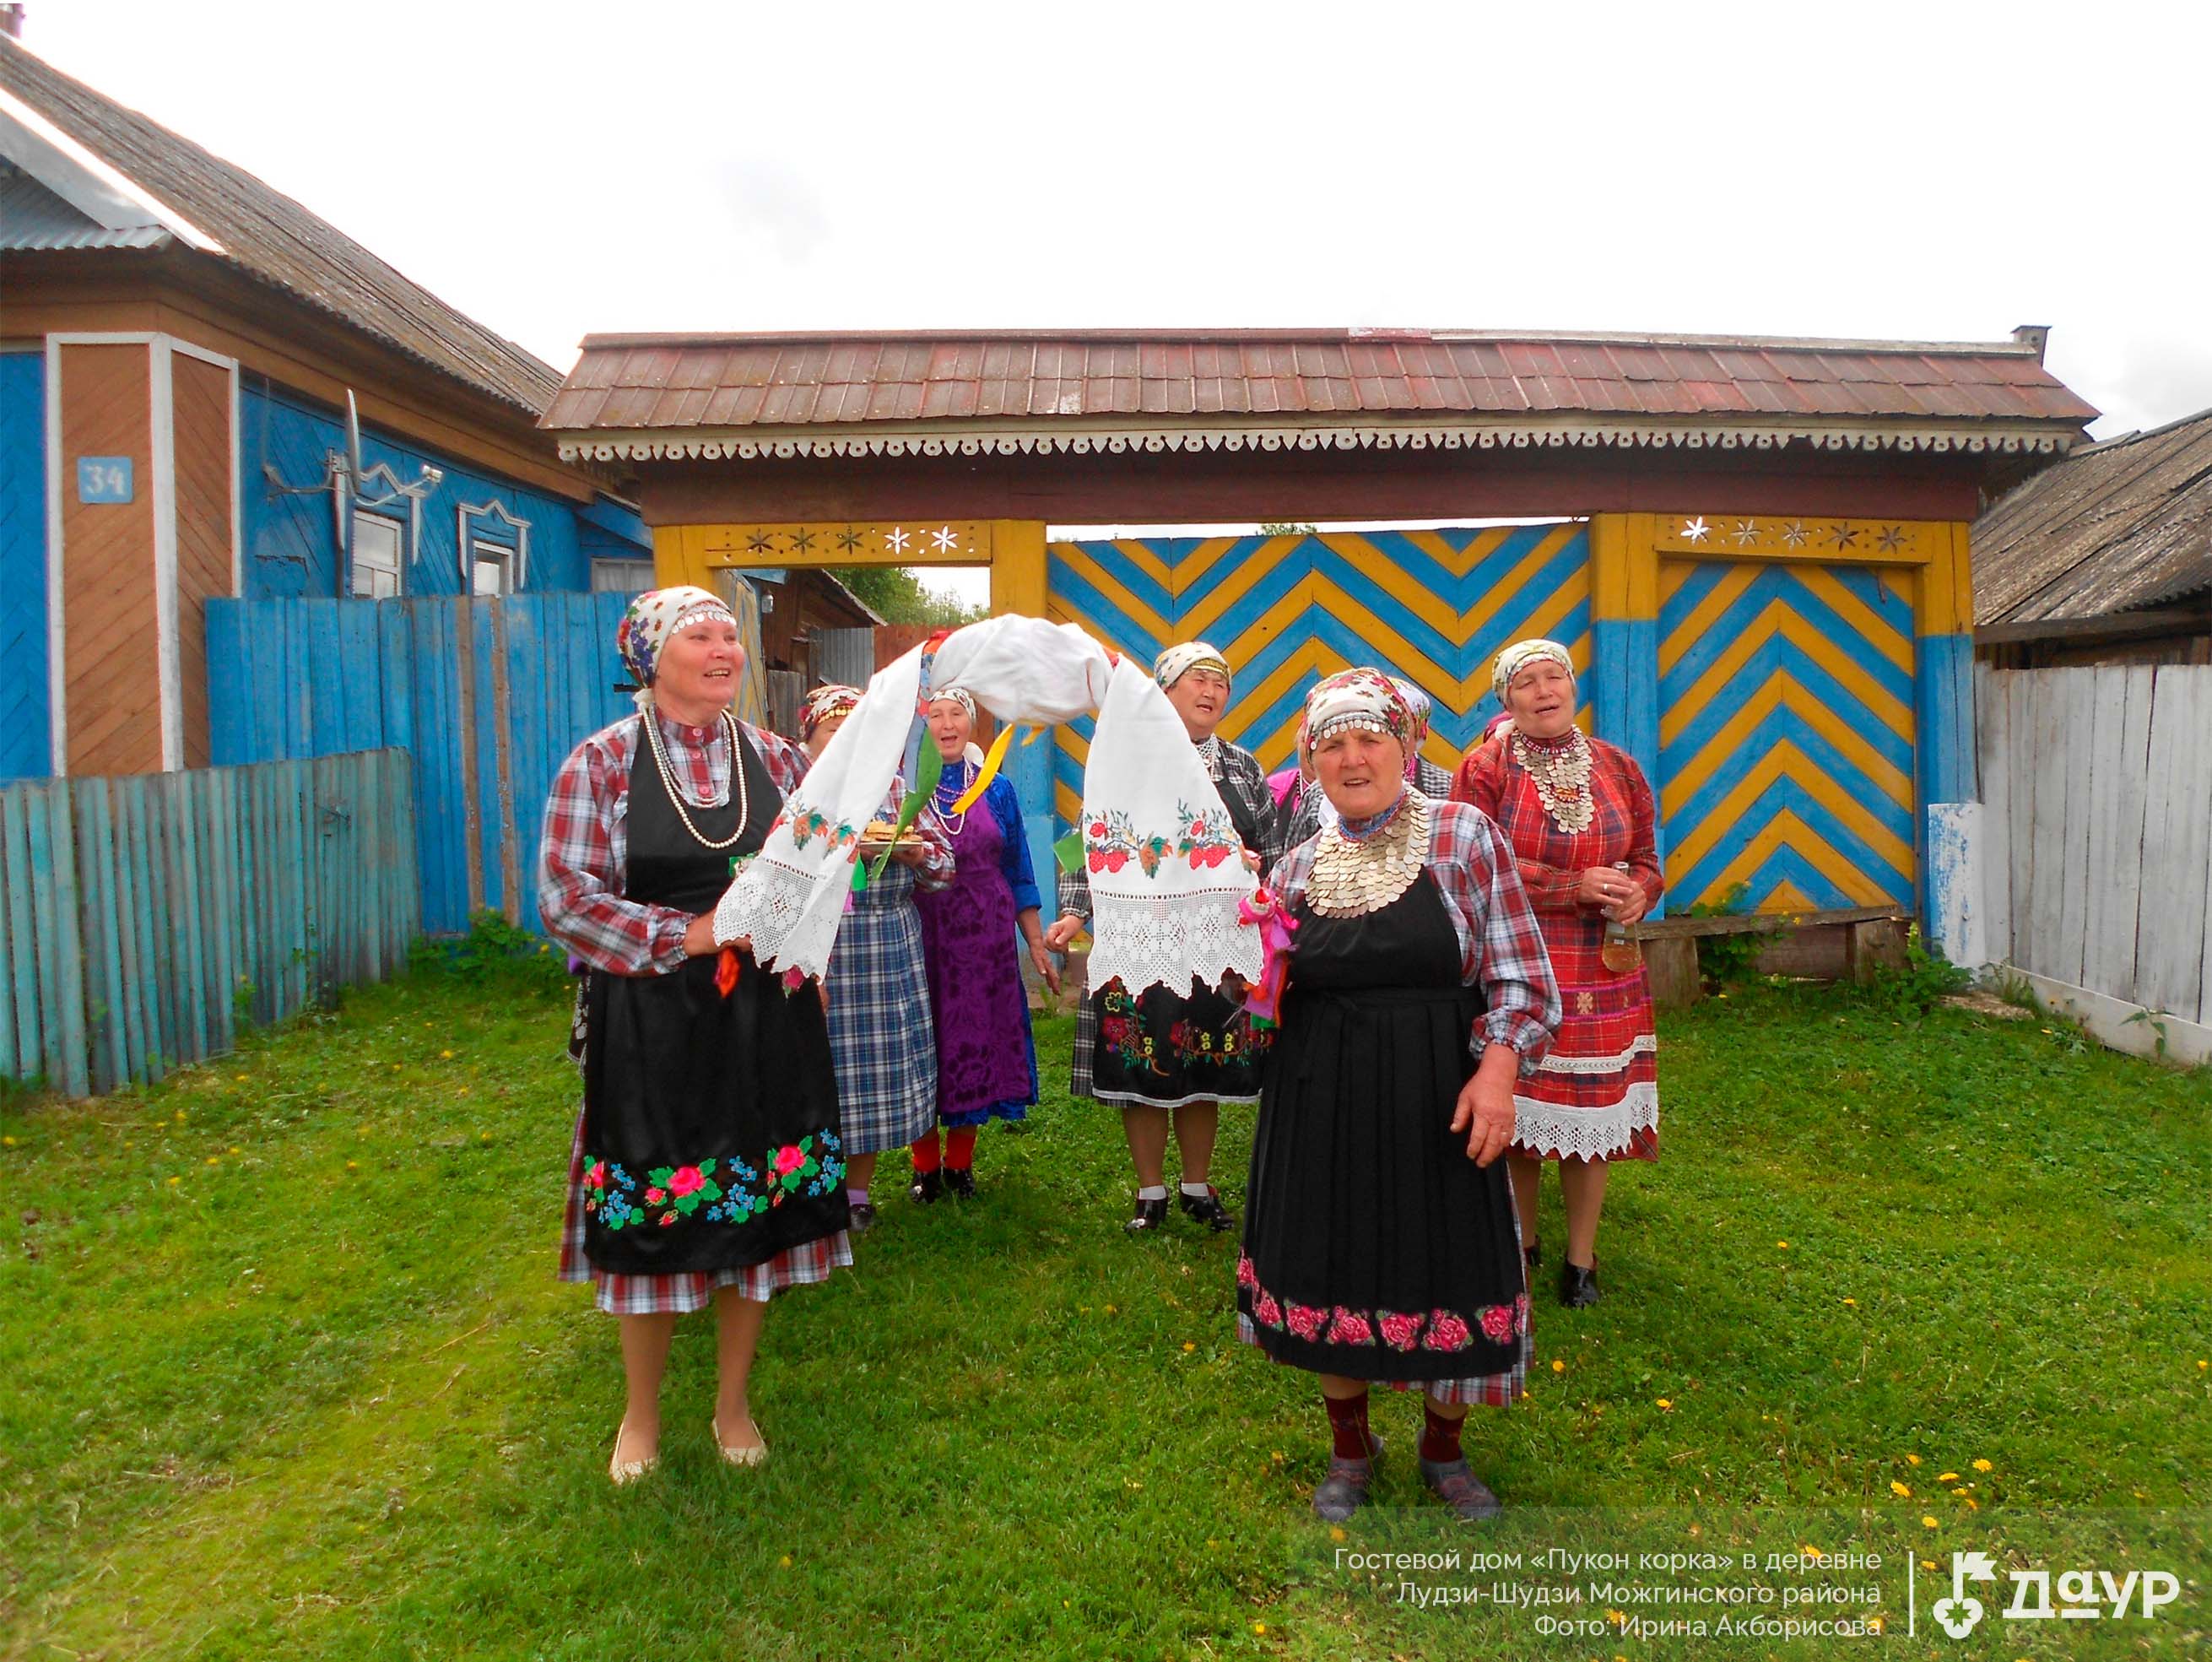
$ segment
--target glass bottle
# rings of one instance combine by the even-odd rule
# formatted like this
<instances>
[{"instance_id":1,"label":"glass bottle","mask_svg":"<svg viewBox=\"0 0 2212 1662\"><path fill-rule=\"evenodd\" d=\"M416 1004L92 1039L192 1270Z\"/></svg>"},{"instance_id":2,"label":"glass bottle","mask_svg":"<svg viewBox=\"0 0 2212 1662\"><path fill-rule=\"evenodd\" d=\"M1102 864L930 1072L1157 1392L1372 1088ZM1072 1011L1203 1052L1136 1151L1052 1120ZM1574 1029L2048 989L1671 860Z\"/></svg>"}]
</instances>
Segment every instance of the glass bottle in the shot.
<instances>
[{"instance_id":1,"label":"glass bottle","mask_svg":"<svg viewBox=\"0 0 2212 1662\"><path fill-rule=\"evenodd\" d=\"M1609 916L1606 924L1601 950L1601 961L1607 971L1619 974L1632 972L1642 965L1640 945L1630 933L1628 926ZM1626 861L1615 862L1615 869L1626 874L1632 869Z\"/></svg>"}]
</instances>

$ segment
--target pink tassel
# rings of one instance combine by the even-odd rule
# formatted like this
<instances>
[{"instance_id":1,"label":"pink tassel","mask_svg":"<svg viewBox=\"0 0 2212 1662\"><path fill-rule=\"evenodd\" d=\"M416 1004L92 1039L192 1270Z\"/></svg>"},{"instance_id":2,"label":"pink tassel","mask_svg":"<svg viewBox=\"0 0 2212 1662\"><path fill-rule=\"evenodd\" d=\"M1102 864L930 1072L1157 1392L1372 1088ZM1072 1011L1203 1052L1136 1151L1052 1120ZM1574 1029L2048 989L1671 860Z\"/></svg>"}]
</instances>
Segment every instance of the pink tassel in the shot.
<instances>
[{"instance_id":1,"label":"pink tassel","mask_svg":"<svg viewBox=\"0 0 2212 1662\"><path fill-rule=\"evenodd\" d=\"M1286 989L1293 934L1298 924L1274 895L1263 886L1239 904L1239 922L1259 928L1266 956L1261 982L1249 988L1242 1007L1251 1015L1255 1027L1268 1028L1279 1025L1280 1001Z\"/></svg>"}]
</instances>

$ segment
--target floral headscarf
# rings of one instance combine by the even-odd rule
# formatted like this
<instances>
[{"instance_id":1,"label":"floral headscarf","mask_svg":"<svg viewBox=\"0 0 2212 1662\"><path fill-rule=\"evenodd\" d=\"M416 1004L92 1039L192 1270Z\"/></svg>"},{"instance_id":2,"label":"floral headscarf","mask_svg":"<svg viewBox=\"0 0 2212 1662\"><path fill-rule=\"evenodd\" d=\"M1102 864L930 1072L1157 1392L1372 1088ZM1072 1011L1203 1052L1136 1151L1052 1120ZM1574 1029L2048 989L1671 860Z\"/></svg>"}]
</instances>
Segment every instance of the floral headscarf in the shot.
<instances>
[{"instance_id":1,"label":"floral headscarf","mask_svg":"<svg viewBox=\"0 0 2212 1662\"><path fill-rule=\"evenodd\" d=\"M1197 668L1215 670L1225 681L1234 682L1229 663L1219 651L1203 641L1194 641L1168 647L1154 661L1154 679L1162 690L1171 688L1182 676Z\"/></svg>"},{"instance_id":2,"label":"floral headscarf","mask_svg":"<svg viewBox=\"0 0 2212 1662\"><path fill-rule=\"evenodd\" d=\"M684 585L646 591L634 597L617 630L616 651L636 686L635 701L641 709L648 705L659 657L667 640L683 628L702 620L737 622L727 603L703 587Z\"/></svg>"},{"instance_id":3,"label":"floral headscarf","mask_svg":"<svg viewBox=\"0 0 2212 1662\"><path fill-rule=\"evenodd\" d=\"M1374 668L1361 666L1324 679L1310 693L1305 708L1302 746L1308 752L1334 733L1351 729L1364 730L1395 739L1410 751L1416 723L1414 713L1395 680Z\"/></svg>"},{"instance_id":4,"label":"floral headscarf","mask_svg":"<svg viewBox=\"0 0 2212 1662\"><path fill-rule=\"evenodd\" d=\"M965 688L957 686L930 688L924 703L928 703L942 700L948 700L959 703L966 712L972 729L978 718L978 705L974 695Z\"/></svg>"},{"instance_id":5,"label":"floral headscarf","mask_svg":"<svg viewBox=\"0 0 2212 1662\"><path fill-rule=\"evenodd\" d=\"M1509 645L1499 653L1493 672L1492 688L1502 706L1512 679L1520 670L1536 661L1549 661L1559 665L1572 679L1574 673L1571 658L1566 648L1555 641L1541 638L1530 638Z\"/></svg>"},{"instance_id":6,"label":"floral headscarf","mask_svg":"<svg viewBox=\"0 0 2212 1662\"><path fill-rule=\"evenodd\" d=\"M799 736L802 742L811 739L823 721L847 715L857 705L862 695L860 689L841 684L826 684L817 687L808 694L800 712Z\"/></svg>"},{"instance_id":7,"label":"floral headscarf","mask_svg":"<svg viewBox=\"0 0 2212 1662\"><path fill-rule=\"evenodd\" d=\"M1409 782L1418 779L1420 748L1428 735L1433 704L1430 695L1407 679L1393 675L1390 679L1406 702L1412 715L1412 730L1406 745L1406 776Z\"/></svg>"}]
</instances>

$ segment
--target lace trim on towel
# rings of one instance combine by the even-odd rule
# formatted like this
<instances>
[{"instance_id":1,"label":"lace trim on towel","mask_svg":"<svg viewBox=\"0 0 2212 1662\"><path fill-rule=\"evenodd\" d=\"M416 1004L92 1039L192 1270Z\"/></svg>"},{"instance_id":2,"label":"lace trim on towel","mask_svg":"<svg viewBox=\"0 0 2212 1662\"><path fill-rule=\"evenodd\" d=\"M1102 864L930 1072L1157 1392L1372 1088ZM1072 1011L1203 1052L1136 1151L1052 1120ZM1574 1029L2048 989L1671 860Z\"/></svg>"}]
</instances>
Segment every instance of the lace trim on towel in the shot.
<instances>
[{"instance_id":1,"label":"lace trim on towel","mask_svg":"<svg viewBox=\"0 0 2212 1662\"><path fill-rule=\"evenodd\" d=\"M1210 986L1231 971L1254 983L1261 977L1264 957L1258 928L1239 922L1239 906L1246 891L1199 891L1154 899L1094 892L1092 928L1095 942L1088 960L1089 984L1098 988L1116 977L1133 995L1156 984L1184 989L1194 975Z\"/></svg>"}]
</instances>

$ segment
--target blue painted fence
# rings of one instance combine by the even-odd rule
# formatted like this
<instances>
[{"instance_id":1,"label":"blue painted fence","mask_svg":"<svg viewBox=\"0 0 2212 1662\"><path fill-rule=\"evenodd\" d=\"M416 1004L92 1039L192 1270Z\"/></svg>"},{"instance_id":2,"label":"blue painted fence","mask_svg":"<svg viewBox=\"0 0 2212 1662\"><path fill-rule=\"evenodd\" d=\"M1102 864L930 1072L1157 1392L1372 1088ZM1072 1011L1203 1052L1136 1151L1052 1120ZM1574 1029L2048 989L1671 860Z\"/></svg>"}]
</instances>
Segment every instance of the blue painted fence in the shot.
<instances>
[{"instance_id":1,"label":"blue painted fence","mask_svg":"<svg viewBox=\"0 0 2212 1662\"><path fill-rule=\"evenodd\" d=\"M342 984L380 979L402 967L419 926L415 856L415 802L408 758L386 751L303 761L136 776L52 779L0 788L0 1074L81 1096L158 1079L175 1066L230 1050L241 1014L264 1023L295 1014Z\"/></svg>"},{"instance_id":2,"label":"blue painted fence","mask_svg":"<svg viewBox=\"0 0 2212 1662\"><path fill-rule=\"evenodd\" d=\"M579 740L629 711L628 697L617 691L612 638L629 597L617 594L561 593L490 599L210 600L207 624L213 755L218 762L243 763L391 746L413 756L422 928L431 934L465 931L473 912L493 909L521 926L536 928L535 872L544 803L555 773Z\"/></svg>"}]
</instances>

